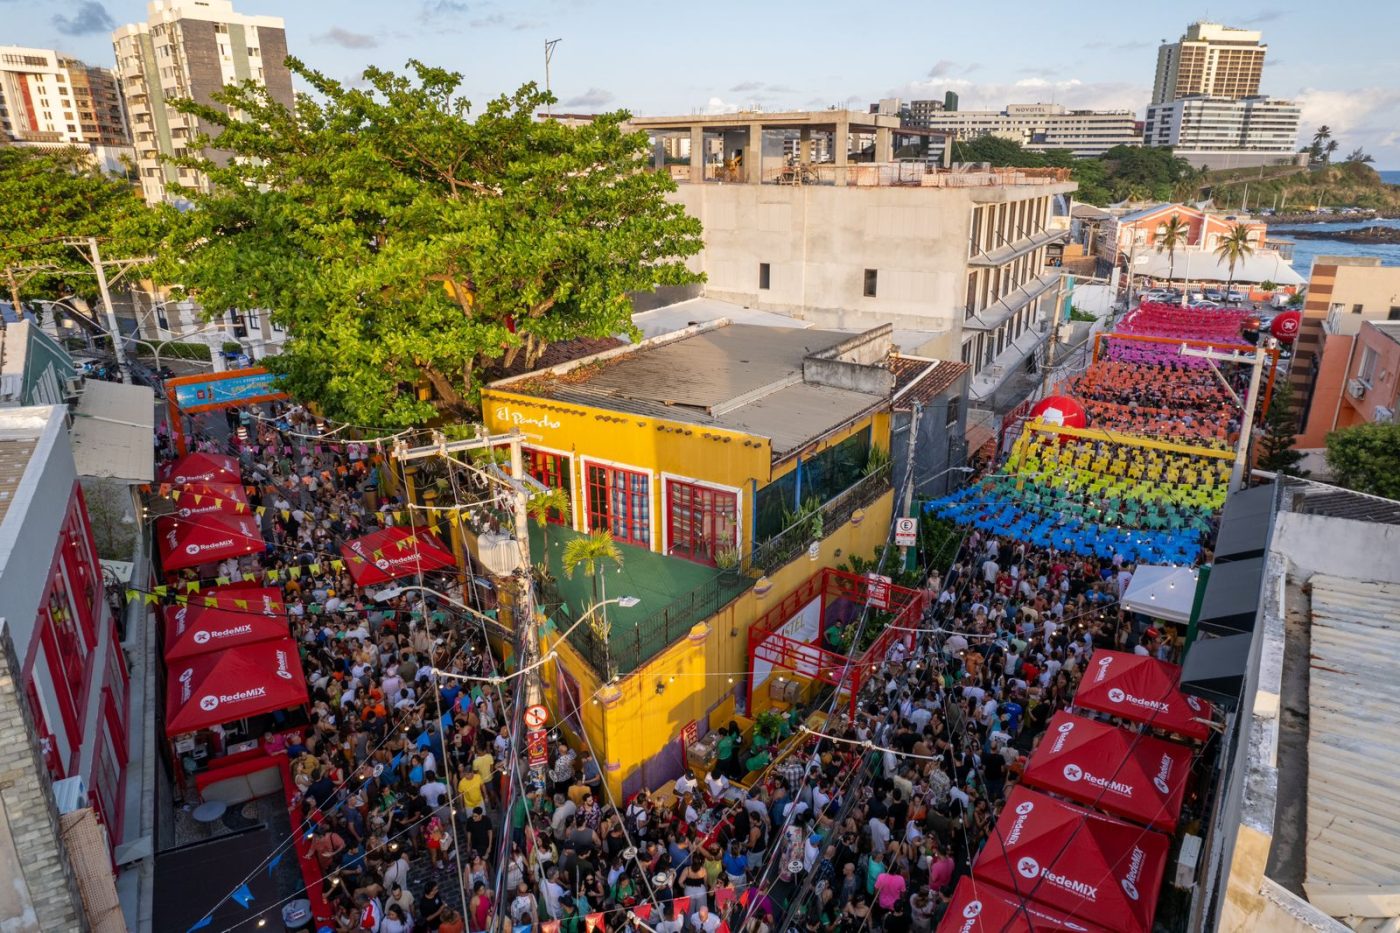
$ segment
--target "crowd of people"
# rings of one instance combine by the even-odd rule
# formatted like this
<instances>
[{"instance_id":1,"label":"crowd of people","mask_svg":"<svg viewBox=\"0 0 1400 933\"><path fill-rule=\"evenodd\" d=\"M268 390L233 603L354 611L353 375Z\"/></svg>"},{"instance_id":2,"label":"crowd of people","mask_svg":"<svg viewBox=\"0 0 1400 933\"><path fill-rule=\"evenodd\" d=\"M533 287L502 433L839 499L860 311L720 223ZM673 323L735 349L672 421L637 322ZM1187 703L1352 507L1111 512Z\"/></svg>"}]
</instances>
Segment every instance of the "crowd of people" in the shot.
<instances>
[{"instance_id":1,"label":"crowd of people","mask_svg":"<svg viewBox=\"0 0 1400 933\"><path fill-rule=\"evenodd\" d=\"M280 411L233 415L246 440L201 439L201 446L238 455L256 506L262 506L268 550L219 569L229 574L301 567L298 578L279 573L293 636L299 640L311 698L305 739L286 748L297 789L292 832L310 833L309 856L336 933L455 933L541 927L548 933L626 930L647 933L929 932L995 822L1002 802L1051 715L1069 703L1086 656L1097 645L1168 656L1174 643L1167 632L1134 623L1115 608L1132 570L1120 559L1082 559L970 531L951 570L931 575L926 618L866 680L854 722L837 712L817 732L805 732L799 710L758 739L725 728L712 768L614 800L590 751L553 740L543 783L531 784L510 737L518 679L490 682L498 667L478 618L416 593L379 601L331 564L341 542L391 521L398 502L373 503L368 495L382 466L368 445L319 443L309 415ZM430 584L463 598L447 574Z\"/></svg>"}]
</instances>

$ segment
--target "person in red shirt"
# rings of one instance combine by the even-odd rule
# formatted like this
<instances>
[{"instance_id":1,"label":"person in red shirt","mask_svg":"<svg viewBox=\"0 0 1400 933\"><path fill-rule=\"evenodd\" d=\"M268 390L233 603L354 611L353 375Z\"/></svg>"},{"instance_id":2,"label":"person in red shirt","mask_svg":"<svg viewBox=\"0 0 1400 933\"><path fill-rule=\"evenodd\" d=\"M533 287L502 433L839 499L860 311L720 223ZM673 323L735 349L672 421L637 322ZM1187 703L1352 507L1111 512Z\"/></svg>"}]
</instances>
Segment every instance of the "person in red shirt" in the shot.
<instances>
[{"instance_id":1,"label":"person in red shirt","mask_svg":"<svg viewBox=\"0 0 1400 933\"><path fill-rule=\"evenodd\" d=\"M443 919L437 928L437 933L465 933L465 926L461 914L454 910L449 908L444 912Z\"/></svg>"}]
</instances>

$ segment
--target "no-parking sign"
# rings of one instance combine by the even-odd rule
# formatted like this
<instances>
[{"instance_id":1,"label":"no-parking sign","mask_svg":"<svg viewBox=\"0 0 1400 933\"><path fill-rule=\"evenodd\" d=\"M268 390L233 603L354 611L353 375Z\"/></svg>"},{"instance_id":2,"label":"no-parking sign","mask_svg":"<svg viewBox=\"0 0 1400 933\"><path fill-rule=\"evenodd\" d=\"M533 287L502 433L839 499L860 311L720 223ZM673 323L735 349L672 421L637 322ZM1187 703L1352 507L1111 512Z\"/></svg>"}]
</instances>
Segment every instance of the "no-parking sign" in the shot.
<instances>
[{"instance_id":1,"label":"no-parking sign","mask_svg":"<svg viewBox=\"0 0 1400 933\"><path fill-rule=\"evenodd\" d=\"M548 721L549 715L547 709L541 705L534 705L527 708L524 713L524 722L527 729L535 730L543 728Z\"/></svg>"},{"instance_id":2,"label":"no-parking sign","mask_svg":"<svg viewBox=\"0 0 1400 933\"><path fill-rule=\"evenodd\" d=\"M917 539L917 518L897 518L895 529L895 545L901 547L915 546Z\"/></svg>"}]
</instances>

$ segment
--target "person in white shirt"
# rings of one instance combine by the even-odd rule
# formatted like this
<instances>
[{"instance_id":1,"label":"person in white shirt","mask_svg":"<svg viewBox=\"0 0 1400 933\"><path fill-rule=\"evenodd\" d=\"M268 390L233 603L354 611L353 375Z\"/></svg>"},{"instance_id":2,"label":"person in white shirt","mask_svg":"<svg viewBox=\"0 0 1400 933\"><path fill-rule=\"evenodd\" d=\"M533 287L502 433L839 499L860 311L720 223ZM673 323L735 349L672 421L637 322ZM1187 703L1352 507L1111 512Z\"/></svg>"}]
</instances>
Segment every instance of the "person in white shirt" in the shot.
<instances>
[{"instance_id":1,"label":"person in white shirt","mask_svg":"<svg viewBox=\"0 0 1400 933\"><path fill-rule=\"evenodd\" d=\"M687 771L677 778L674 785L674 792L677 797L692 793L697 789L698 783L690 772Z\"/></svg>"},{"instance_id":2,"label":"person in white shirt","mask_svg":"<svg viewBox=\"0 0 1400 933\"><path fill-rule=\"evenodd\" d=\"M448 793L448 788L442 781L438 780L434 771L430 770L425 765L425 782L420 788L420 793L431 808L435 810L439 808Z\"/></svg>"},{"instance_id":3,"label":"person in white shirt","mask_svg":"<svg viewBox=\"0 0 1400 933\"><path fill-rule=\"evenodd\" d=\"M994 584L1000 569L999 565L994 557L989 557L982 563L981 567L985 582L989 584Z\"/></svg>"}]
</instances>

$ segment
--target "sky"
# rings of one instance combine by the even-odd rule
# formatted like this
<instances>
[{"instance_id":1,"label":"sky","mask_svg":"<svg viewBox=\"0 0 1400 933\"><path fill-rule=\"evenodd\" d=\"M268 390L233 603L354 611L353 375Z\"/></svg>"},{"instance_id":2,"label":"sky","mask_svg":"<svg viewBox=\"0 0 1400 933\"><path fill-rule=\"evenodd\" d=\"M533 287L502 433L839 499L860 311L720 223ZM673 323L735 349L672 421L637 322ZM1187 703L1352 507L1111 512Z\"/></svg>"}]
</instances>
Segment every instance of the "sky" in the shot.
<instances>
[{"instance_id":1,"label":"sky","mask_svg":"<svg viewBox=\"0 0 1400 933\"><path fill-rule=\"evenodd\" d=\"M1081 0L1076 4L1006 0L996 3L866 4L844 0L694 2L595 0L234 0L238 12L284 17L290 51L309 66L341 81L355 82L366 64L400 70L412 57L462 73L464 95L477 104L532 80L544 84L544 41L559 38L551 66L551 87L566 111L628 110L636 114L671 115L760 107L766 110L864 106L882 97L941 98L947 89L959 92L961 109L999 109L1007 103L1053 102L1083 108L1130 109L1143 116L1150 94L1157 44L1177 39L1191 20L1203 19L1261 31L1269 47L1261 92L1301 102L1305 139L1318 124L1329 124L1344 154L1361 145L1382 169L1400 169L1400 73L1394 39L1400 32L1400 3L1384 0L1213 2L1195 7L1166 0ZM94 64L111 65L110 31L117 25L145 19L145 0L0 0L0 43L59 49Z\"/></svg>"}]
</instances>

